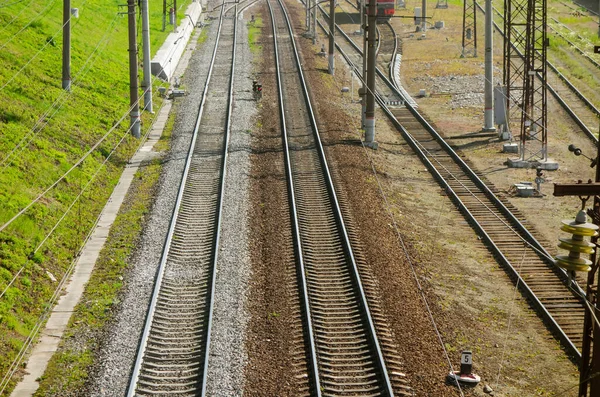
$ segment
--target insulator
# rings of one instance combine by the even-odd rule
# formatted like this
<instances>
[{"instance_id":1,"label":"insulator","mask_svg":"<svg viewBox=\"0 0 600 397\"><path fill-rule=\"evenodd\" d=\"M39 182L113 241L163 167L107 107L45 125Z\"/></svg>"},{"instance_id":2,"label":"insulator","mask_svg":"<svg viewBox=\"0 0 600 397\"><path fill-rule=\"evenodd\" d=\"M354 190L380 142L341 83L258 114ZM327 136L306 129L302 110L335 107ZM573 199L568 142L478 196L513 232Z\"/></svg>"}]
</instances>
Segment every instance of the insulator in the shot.
<instances>
[{"instance_id":1,"label":"insulator","mask_svg":"<svg viewBox=\"0 0 600 397\"><path fill-rule=\"evenodd\" d=\"M572 234L572 238L559 238L560 243L558 247L569 251L569 255L560 255L556 257L555 264L560 267L572 271L590 271L592 263L589 259L581 258L581 254L593 254L595 249L595 244L584 240L584 237L598 236L598 226L587 222L587 218L585 213L582 209L577 215L576 220L563 220L561 230Z\"/></svg>"}]
</instances>

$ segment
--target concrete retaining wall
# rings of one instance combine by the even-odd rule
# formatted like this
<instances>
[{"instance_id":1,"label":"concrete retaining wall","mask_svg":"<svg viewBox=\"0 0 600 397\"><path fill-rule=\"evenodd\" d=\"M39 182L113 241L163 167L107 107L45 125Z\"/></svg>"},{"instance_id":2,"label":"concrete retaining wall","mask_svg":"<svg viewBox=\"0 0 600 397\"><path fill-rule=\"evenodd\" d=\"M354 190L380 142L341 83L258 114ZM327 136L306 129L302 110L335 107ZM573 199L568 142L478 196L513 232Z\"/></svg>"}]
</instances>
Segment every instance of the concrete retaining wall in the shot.
<instances>
[{"instance_id":1,"label":"concrete retaining wall","mask_svg":"<svg viewBox=\"0 0 600 397\"><path fill-rule=\"evenodd\" d=\"M163 80L170 80L173 76L174 71L183 53L195 27L199 20L203 21L202 8L201 3L194 0L186 10L184 18L178 21L177 32L171 33L157 52L151 63L151 73Z\"/></svg>"}]
</instances>

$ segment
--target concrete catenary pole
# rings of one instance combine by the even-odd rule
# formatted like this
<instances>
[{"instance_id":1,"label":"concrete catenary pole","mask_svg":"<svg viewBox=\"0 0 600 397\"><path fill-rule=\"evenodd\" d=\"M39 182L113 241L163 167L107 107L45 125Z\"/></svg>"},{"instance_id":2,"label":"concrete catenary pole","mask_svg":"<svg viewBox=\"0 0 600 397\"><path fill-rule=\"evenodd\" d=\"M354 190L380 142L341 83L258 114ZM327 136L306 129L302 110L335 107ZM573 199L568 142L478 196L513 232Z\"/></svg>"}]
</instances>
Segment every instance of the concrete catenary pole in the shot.
<instances>
[{"instance_id":1,"label":"concrete catenary pole","mask_svg":"<svg viewBox=\"0 0 600 397\"><path fill-rule=\"evenodd\" d=\"M335 36L335 16L336 0L330 0L330 7L329 30L329 42L328 61L329 61L328 65L329 73L334 76L334 64Z\"/></svg>"},{"instance_id":2,"label":"concrete catenary pole","mask_svg":"<svg viewBox=\"0 0 600 397\"><path fill-rule=\"evenodd\" d=\"M360 0L359 4L360 8L359 12L360 14L360 34L362 35L365 33L363 32L365 25L364 14L365 4L364 0Z\"/></svg>"},{"instance_id":3,"label":"concrete catenary pole","mask_svg":"<svg viewBox=\"0 0 600 397\"><path fill-rule=\"evenodd\" d=\"M138 85L137 47L136 28L136 0L128 0L128 23L129 51L130 90L130 123L131 133L135 138L140 138L140 119L139 108Z\"/></svg>"},{"instance_id":4,"label":"concrete catenary pole","mask_svg":"<svg viewBox=\"0 0 600 397\"><path fill-rule=\"evenodd\" d=\"M377 7L377 0L369 0L368 19L368 46L367 71L367 89L366 96L367 100L365 118L365 141L368 146L372 146L375 145L375 100L374 96L375 88L376 46L376 38L377 34L376 29Z\"/></svg>"},{"instance_id":5,"label":"concrete catenary pole","mask_svg":"<svg viewBox=\"0 0 600 397\"><path fill-rule=\"evenodd\" d=\"M67 91L71 91L71 0L63 0L63 37L62 60L62 88Z\"/></svg>"},{"instance_id":6,"label":"concrete catenary pole","mask_svg":"<svg viewBox=\"0 0 600 397\"><path fill-rule=\"evenodd\" d=\"M148 0L141 0L142 26L143 54L143 76L142 87L144 94L144 110L153 114L152 91L151 68L151 62L150 55L151 51L150 46L149 21L149 13Z\"/></svg>"},{"instance_id":7,"label":"concrete catenary pole","mask_svg":"<svg viewBox=\"0 0 600 397\"><path fill-rule=\"evenodd\" d=\"M484 110L484 124L483 131L487 131L490 132L495 131L494 120L493 87L493 41L492 6L491 0L485 0L485 74L484 95L485 99Z\"/></svg>"}]
</instances>

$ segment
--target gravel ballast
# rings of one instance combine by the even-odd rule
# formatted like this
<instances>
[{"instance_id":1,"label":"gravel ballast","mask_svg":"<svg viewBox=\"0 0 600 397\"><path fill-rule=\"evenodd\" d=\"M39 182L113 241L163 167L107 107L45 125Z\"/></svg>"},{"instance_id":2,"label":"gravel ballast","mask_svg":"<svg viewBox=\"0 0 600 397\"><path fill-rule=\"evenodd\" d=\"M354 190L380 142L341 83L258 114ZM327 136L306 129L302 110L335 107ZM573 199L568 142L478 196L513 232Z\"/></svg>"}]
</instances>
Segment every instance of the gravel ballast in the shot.
<instances>
[{"instance_id":1,"label":"gravel ballast","mask_svg":"<svg viewBox=\"0 0 600 397\"><path fill-rule=\"evenodd\" d=\"M193 54L185 74L181 82L185 84L187 95L176 108L177 114L172 136L171 149L165 159L159 187L149 220L145 227L141 241L131 262L129 271L124 281L125 285L118 311L115 316L116 321L106 337L106 341L99 355L98 363L91 376L92 382L88 391L92 396L112 396L125 394L136 352L154 282L155 273L158 266L181 179L182 172L188 151L212 52L218 24L209 22L203 29L208 29L207 39ZM186 65L179 65L174 76L181 76ZM201 30L195 33L189 45L194 47Z\"/></svg>"},{"instance_id":2,"label":"gravel ballast","mask_svg":"<svg viewBox=\"0 0 600 397\"><path fill-rule=\"evenodd\" d=\"M213 322L210 350L207 387L207 395L241 396L243 388L243 371L247 358L244 348L244 338L249 316L246 304L247 289L250 276L250 261L248 241L249 168L250 134L256 110L250 87L252 83L251 68L243 67L252 63L252 55L249 49L246 23L241 12L237 22L237 44L234 83L234 100L232 113L228 160L224 194L220 244L215 288Z\"/></svg>"}]
</instances>

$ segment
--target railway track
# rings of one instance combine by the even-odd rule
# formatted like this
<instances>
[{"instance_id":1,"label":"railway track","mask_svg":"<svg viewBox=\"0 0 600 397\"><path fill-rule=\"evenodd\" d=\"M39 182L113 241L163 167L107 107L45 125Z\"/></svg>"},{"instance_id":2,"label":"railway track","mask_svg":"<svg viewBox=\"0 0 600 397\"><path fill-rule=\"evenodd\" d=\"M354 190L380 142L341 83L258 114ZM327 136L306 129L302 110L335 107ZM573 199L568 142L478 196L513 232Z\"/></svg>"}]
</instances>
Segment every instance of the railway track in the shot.
<instances>
[{"instance_id":1,"label":"railway track","mask_svg":"<svg viewBox=\"0 0 600 397\"><path fill-rule=\"evenodd\" d=\"M394 395L412 395L411 389L407 386L401 365L394 356L391 338L370 308L347 230L320 139L314 115L288 15L281 1L268 0L273 29L282 138L284 146L285 165L296 261L299 293L302 306L308 373L311 386L304 393L317 396Z\"/></svg>"},{"instance_id":2,"label":"railway track","mask_svg":"<svg viewBox=\"0 0 600 397\"><path fill-rule=\"evenodd\" d=\"M583 292L576 283L568 279L564 271L554 266L551 256L517 217L515 208L500 198L486 180L480 178L419 113L410 104L400 107L388 107L384 99L391 90L402 96L378 68L377 101L382 109L427 167L487 245L549 328L575 360L579 360L583 325L584 307L580 297ZM362 56L360 49L344 31L338 26L344 41L338 40L338 49L356 73L360 75L357 59Z\"/></svg>"},{"instance_id":3,"label":"railway track","mask_svg":"<svg viewBox=\"0 0 600 397\"><path fill-rule=\"evenodd\" d=\"M205 395L212 320L215 268L217 262L222 201L227 161L227 149L229 137L235 57L237 10L233 19L225 17L224 2L220 10L218 33L185 167L156 280L128 390L128 396L146 396L171 394L190 395Z\"/></svg>"}]
</instances>

